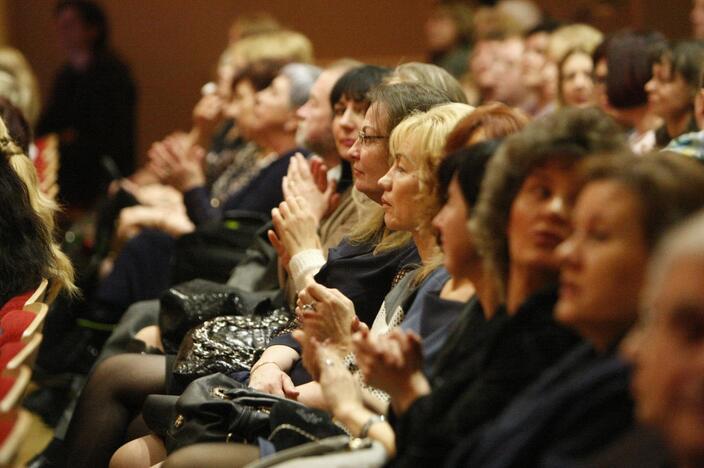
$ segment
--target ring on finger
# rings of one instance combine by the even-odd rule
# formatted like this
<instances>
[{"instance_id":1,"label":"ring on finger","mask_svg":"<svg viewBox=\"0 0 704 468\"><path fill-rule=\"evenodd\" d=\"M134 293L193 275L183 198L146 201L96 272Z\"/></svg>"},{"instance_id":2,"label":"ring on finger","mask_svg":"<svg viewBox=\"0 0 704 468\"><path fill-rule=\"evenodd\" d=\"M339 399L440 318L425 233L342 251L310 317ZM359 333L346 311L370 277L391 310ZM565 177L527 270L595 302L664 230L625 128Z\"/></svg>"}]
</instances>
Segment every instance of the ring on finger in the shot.
<instances>
[{"instance_id":1,"label":"ring on finger","mask_svg":"<svg viewBox=\"0 0 704 468\"><path fill-rule=\"evenodd\" d=\"M310 311L315 311L315 303L307 303L302 306L301 309L305 311L307 310Z\"/></svg>"}]
</instances>

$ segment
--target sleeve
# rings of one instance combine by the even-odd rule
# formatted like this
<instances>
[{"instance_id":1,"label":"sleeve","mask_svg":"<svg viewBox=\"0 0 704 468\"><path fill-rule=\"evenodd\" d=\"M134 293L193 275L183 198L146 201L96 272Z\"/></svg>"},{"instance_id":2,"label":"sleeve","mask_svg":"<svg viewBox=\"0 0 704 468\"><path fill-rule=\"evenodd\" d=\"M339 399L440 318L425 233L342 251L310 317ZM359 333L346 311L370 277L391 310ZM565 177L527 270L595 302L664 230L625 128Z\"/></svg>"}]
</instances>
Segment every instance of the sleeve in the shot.
<instances>
[{"instance_id":1,"label":"sleeve","mask_svg":"<svg viewBox=\"0 0 704 468\"><path fill-rule=\"evenodd\" d=\"M317 249L310 249L299 252L291 258L289 264L289 268L296 291L300 291L305 285L305 279L309 276L315 275L322 267L326 262L322 252Z\"/></svg>"},{"instance_id":2,"label":"sleeve","mask_svg":"<svg viewBox=\"0 0 704 468\"><path fill-rule=\"evenodd\" d=\"M195 225L201 225L209 221L216 220L221 218L221 210L212 206L209 200L209 192L204 186L200 186L187 191L183 196L188 216Z\"/></svg>"}]
</instances>

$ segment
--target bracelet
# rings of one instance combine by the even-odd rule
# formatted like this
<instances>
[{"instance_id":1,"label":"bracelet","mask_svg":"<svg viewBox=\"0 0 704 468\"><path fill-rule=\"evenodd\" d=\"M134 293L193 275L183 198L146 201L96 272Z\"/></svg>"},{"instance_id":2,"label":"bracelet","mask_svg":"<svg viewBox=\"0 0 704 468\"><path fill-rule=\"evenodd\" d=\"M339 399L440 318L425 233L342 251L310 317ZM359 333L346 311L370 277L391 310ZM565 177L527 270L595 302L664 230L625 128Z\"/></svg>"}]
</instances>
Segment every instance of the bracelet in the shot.
<instances>
[{"instance_id":1,"label":"bracelet","mask_svg":"<svg viewBox=\"0 0 704 468\"><path fill-rule=\"evenodd\" d=\"M263 366L268 364L272 364L276 366L281 370L280 366L275 362L273 361L264 361L266 362L258 363L253 367L250 370L250 375L254 373L257 369Z\"/></svg>"},{"instance_id":2,"label":"bracelet","mask_svg":"<svg viewBox=\"0 0 704 468\"><path fill-rule=\"evenodd\" d=\"M371 427L375 424L381 422L383 422L387 419L382 415L374 415L369 418L362 427L361 432L360 430L359 438L362 439L366 438Z\"/></svg>"}]
</instances>

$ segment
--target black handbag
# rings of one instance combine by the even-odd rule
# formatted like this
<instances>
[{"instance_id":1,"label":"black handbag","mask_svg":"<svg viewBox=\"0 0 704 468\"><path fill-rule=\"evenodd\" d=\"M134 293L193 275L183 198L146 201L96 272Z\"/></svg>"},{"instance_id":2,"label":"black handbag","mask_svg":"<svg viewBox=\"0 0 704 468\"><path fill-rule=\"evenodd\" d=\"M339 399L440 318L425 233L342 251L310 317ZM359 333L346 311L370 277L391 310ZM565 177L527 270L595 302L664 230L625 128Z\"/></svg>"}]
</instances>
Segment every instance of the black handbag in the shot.
<instances>
[{"instance_id":1,"label":"black handbag","mask_svg":"<svg viewBox=\"0 0 704 468\"><path fill-rule=\"evenodd\" d=\"M183 338L190 329L212 318L227 315L246 315L258 307L265 308L270 307L270 293L251 293L242 291L237 288L200 279L196 279L170 288L160 297L159 326L165 351L170 354L176 353Z\"/></svg>"},{"instance_id":2,"label":"black handbag","mask_svg":"<svg viewBox=\"0 0 704 468\"><path fill-rule=\"evenodd\" d=\"M159 407L159 397L169 402L176 398L168 427L163 433L155 422L145 414L145 420L150 428L163 435L168 454L181 447L203 442L238 442L255 443L259 437L267 437L270 432L269 420L271 408L282 400L303 408L301 404L279 397L247 388L242 384L222 374L218 373L195 380L186 389L180 397L173 397L157 395L150 396L145 403L145 408L155 404Z\"/></svg>"},{"instance_id":3,"label":"black handbag","mask_svg":"<svg viewBox=\"0 0 704 468\"><path fill-rule=\"evenodd\" d=\"M232 315L217 317L207 321L189 331L183 339L172 370L171 386L182 388L197 378L219 372L230 375L236 372L250 369L273 337L291 329L294 320L291 313L284 307L272 311L255 309L253 315L237 316Z\"/></svg>"},{"instance_id":4,"label":"black handbag","mask_svg":"<svg viewBox=\"0 0 704 468\"><path fill-rule=\"evenodd\" d=\"M238 210L226 211L223 219L200 226L193 232L182 236L177 239L172 263L172 284L177 284L196 278L202 278L223 283L228 279L232 270L245 257L246 251L253 242L261 227L271 219L266 215L261 213Z\"/></svg>"},{"instance_id":5,"label":"black handbag","mask_svg":"<svg viewBox=\"0 0 704 468\"><path fill-rule=\"evenodd\" d=\"M258 438L268 438L280 450L332 436L345 434L324 411L310 408L291 400L254 390L222 374L218 373L197 379L191 383L179 397L163 395L150 395L145 402L142 414L148 427L158 435L162 436L168 453L192 444L206 442L233 442L256 443ZM167 425L163 417L169 415Z\"/></svg>"}]
</instances>

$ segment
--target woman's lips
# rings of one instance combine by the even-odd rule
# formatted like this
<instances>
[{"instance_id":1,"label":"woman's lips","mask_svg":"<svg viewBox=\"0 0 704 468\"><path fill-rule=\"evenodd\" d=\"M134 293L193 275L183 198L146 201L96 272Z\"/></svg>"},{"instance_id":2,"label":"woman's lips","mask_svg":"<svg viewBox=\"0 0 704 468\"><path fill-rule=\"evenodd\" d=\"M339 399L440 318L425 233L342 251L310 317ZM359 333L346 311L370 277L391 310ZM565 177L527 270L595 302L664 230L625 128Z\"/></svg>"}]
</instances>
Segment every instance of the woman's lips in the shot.
<instances>
[{"instance_id":1,"label":"woman's lips","mask_svg":"<svg viewBox=\"0 0 704 468\"><path fill-rule=\"evenodd\" d=\"M564 240L564 236L554 232L550 231L536 231L533 236L536 242L539 246L544 247L555 248Z\"/></svg>"}]
</instances>

